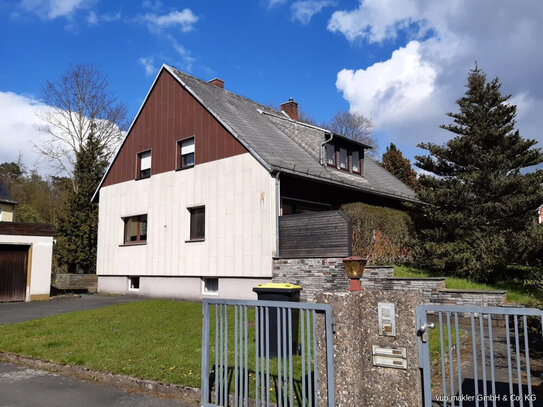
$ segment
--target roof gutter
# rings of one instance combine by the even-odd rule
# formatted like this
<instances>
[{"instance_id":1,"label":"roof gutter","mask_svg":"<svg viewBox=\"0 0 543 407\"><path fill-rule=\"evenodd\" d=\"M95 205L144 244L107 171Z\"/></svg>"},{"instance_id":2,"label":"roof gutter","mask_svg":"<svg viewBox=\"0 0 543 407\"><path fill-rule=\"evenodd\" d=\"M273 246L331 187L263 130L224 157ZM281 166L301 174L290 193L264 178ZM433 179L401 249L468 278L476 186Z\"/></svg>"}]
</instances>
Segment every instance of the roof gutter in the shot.
<instances>
[{"instance_id":1,"label":"roof gutter","mask_svg":"<svg viewBox=\"0 0 543 407\"><path fill-rule=\"evenodd\" d=\"M330 138L322 143L321 144L319 152L320 161L320 165L323 166L324 164L323 153L324 145L332 141L334 134L332 133L328 133L330 136Z\"/></svg>"},{"instance_id":2,"label":"roof gutter","mask_svg":"<svg viewBox=\"0 0 543 407\"><path fill-rule=\"evenodd\" d=\"M279 242L280 244L279 237L279 226L280 208L281 204L280 191L280 174L282 174L278 171L275 176L275 182L276 204L276 257L280 256Z\"/></svg>"}]
</instances>

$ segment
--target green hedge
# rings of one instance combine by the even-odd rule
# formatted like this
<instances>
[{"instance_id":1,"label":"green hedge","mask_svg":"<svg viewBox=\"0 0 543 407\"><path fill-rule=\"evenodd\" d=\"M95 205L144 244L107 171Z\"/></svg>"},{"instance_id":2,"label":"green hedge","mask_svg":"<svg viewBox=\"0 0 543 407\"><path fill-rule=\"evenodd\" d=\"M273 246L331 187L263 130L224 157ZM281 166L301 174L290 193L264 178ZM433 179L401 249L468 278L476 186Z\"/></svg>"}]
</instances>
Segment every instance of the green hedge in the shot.
<instances>
[{"instance_id":1,"label":"green hedge","mask_svg":"<svg viewBox=\"0 0 543 407\"><path fill-rule=\"evenodd\" d=\"M352 219L352 249L353 255L364 257L370 256L369 264L378 265L403 264L412 261L413 246L415 237L415 228L411 218L407 212L399 210L360 203L352 203L341 206L341 210Z\"/></svg>"}]
</instances>

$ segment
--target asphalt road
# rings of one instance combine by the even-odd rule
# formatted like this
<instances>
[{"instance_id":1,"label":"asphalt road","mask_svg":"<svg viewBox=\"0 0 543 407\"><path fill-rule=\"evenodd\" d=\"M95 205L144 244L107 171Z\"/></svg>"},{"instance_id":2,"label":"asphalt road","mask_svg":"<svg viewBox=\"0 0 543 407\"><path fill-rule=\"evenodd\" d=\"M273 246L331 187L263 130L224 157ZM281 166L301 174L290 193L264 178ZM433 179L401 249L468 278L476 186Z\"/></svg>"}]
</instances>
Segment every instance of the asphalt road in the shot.
<instances>
[{"instance_id":1,"label":"asphalt road","mask_svg":"<svg viewBox=\"0 0 543 407\"><path fill-rule=\"evenodd\" d=\"M19 322L64 313L97 308L110 305L129 302L138 301L142 299L141 297L121 296L107 296L95 294L82 294L81 296L65 297L54 299L47 301L26 302L0 303L0 324L5 324Z\"/></svg>"},{"instance_id":2,"label":"asphalt road","mask_svg":"<svg viewBox=\"0 0 543 407\"><path fill-rule=\"evenodd\" d=\"M88 382L57 374L17 365L0 362L0 407L7 407L54 407L99 407L114 406L147 407L162 406L167 407L171 406L194 407L196 404L190 404L178 399L159 398L145 394L129 393L115 387L100 383Z\"/></svg>"},{"instance_id":3,"label":"asphalt road","mask_svg":"<svg viewBox=\"0 0 543 407\"><path fill-rule=\"evenodd\" d=\"M25 406L38 407L68 407L147 406L171 406L194 407L195 405L179 399L161 398L146 394L131 393L110 385L80 380L76 378L9 363L0 362L0 407ZM1 324L15 323L47 316L70 312L97 308L110 305L141 300L141 298L125 296L105 296L93 294L76 297L68 297L44 302L14 303L0 303L0 335L1 333Z\"/></svg>"}]
</instances>

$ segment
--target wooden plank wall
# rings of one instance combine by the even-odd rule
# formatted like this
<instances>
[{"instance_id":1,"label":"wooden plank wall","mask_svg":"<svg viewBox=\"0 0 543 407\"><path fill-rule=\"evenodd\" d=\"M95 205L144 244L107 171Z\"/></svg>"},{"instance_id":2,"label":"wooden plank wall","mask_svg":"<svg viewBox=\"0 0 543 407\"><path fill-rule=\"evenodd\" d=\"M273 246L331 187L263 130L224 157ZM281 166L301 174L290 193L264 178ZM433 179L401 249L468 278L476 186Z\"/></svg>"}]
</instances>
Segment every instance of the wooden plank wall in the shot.
<instances>
[{"instance_id":1,"label":"wooden plank wall","mask_svg":"<svg viewBox=\"0 0 543 407\"><path fill-rule=\"evenodd\" d=\"M55 230L55 226L48 224L32 224L26 223L4 222L0 222L0 235L12 235L35 236L54 236Z\"/></svg>"},{"instance_id":2,"label":"wooden plank wall","mask_svg":"<svg viewBox=\"0 0 543 407\"><path fill-rule=\"evenodd\" d=\"M279 258L306 258L329 257L346 257L351 255L352 251L352 240L351 221L345 214L340 211L326 211L319 212L288 215L279 217Z\"/></svg>"}]
</instances>

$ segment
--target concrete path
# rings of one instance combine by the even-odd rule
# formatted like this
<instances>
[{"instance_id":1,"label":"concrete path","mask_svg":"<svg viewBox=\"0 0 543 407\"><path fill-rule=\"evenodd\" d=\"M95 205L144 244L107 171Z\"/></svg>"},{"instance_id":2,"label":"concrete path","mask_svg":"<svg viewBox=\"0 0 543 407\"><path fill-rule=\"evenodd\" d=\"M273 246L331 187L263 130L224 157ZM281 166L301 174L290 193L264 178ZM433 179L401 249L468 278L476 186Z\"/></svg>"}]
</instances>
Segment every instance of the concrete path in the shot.
<instances>
[{"instance_id":1,"label":"concrete path","mask_svg":"<svg viewBox=\"0 0 543 407\"><path fill-rule=\"evenodd\" d=\"M114 406L147 407L162 406L167 407L171 406L194 407L195 405L179 399L159 398L145 394L129 393L115 387L100 383L88 382L57 374L13 364L0 362L0 407L34 407L38 406L45 407L99 407Z\"/></svg>"},{"instance_id":2,"label":"concrete path","mask_svg":"<svg viewBox=\"0 0 543 407\"><path fill-rule=\"evenodd\" d=\"M142 300L143 298L139 297L125 296L108 296L96 294L81 294L83 295L77 296L55 298L49 301L26 302L4 303L0 303L0 324L6 324L18 322L59 314L76 311L98 308L105 306Z\"/></svg>"}]
</instances>

